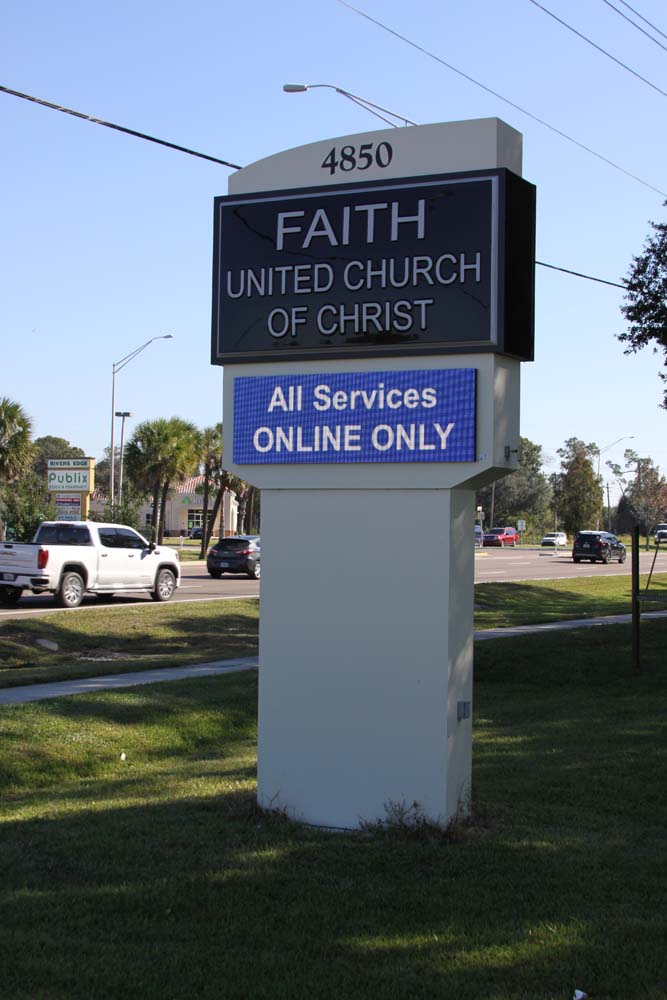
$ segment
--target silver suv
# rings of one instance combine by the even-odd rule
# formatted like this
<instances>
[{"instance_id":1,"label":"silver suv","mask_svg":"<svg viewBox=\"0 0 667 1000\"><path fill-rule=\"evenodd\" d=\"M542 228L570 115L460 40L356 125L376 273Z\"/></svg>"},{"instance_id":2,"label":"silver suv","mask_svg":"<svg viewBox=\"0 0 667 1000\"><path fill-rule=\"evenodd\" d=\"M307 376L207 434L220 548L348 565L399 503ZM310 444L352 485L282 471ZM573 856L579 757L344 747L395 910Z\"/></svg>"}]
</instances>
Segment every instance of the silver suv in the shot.
<instances>
[{"instance_id":1,"label":"silver suv","mask_svg":"<svg viewBox=\"0 0 667 1000\"><path fill-rule=\"evenodd\" d=\"M661 523L656 526L654 537L655 544L663 543L667 543L667 523Z\"/></svg>"}]
</instances>

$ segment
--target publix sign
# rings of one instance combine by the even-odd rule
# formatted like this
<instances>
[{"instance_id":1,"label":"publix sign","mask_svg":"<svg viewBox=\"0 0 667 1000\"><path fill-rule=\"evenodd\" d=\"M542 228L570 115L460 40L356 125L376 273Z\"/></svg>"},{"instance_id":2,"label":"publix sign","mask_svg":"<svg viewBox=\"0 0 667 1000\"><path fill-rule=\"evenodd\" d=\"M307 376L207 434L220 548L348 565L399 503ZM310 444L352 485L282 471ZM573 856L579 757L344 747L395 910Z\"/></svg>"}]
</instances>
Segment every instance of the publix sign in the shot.
<instances>
[{"instance_id":1,"label":"publix sign","mask_svg":"<svg viewBox=\"0 0 667 1000\"><path fill-rule=\"evenodd\" d=\"M47 487L49 492L57 492L62 491L82 493L89 493L92 489L92 460L87 458L81 459L48 460Z\"/></svg>"}]
</instances>

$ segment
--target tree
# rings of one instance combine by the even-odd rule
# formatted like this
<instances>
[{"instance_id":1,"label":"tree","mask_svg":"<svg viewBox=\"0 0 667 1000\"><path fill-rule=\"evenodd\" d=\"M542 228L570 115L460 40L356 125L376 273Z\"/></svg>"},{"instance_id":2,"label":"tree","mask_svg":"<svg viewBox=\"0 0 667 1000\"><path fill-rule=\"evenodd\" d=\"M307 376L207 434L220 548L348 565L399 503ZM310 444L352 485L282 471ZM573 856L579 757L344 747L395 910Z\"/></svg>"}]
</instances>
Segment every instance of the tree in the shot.
<instances>
[{"instance_id":1,"label":"tree","mask_svg":"<svg viewBox=\"0 0 667 1000\"><path fill-rule=\"evenodd\" d=\"M160 519L157 541L162 544L164 537L164 514L169 491L174 483L180 482L196 473L198 465L198 433L195 425L176 417L172 417L167 422L167 426L169 438L166 460L163 467L163 476L161 502L162 515Z\"/></svg>"},{"instance_id":2,"label":"tree","mask_svg":"<svg viewBox=\"0 0 667 1000\"><path fill-rule=\"evenodd\" d=\"M661 349L665 357L664 364L667 368L667 224L650 222L655 234L647 239L643 253L634 258L626 283L627 290L621 311L629 324L629 330L619 335L619 340L627 344L626 354L635 353L651 344L654 354ZM666 383L661 406L667 409L667 372L659 372L659 378Z\"/></svg>"},{"instance_id":3,"label":"tree","mask_svg":"<svg viewBox=\"0 0 667 1000\"><path fill-rule=\"evenodd\" d=\"M104 457L95 463L95 488L108 497L110 494L110 446L104 447ZM118 458L119 449L116 449Z\"/></svg>"},{"instance_id":4,"label":"tree","mask_svg":"<svg viewBox=\"0 0 667 1000\"><path fill-rule=\"evenodd\" d=\"M3 515L8 526L11 530L11 536L13 540L28 542L32 540L39 525L46 520L55 520L56 510L47 490L45 480L32 473L27 473L12 485L11 489L7 490L3 502Z\"/></svg>"},{"instance_id":5,"label":"tree","mask_svg":"<svg viewBox=\"0 0 667 1000\"><path fill-rule=\"evenodd\" d=\"M656 523L663 519L667 512L667 480L660 475L660 471L650 458L641 458L633 449L626 449L624 453L624 468L611 462L607 462L622 490L622 497L633 518L634 523L639 525L641 531L645 536L647 550L649 546L649 537Z\"/></svg>"},{"instance_id":6,"label":"tree","mask_svg":"<svg viewBox=\"0 0 667 1000\"><path fill-rule=\"evenodd\" d=\"M221 465L222 457L222 424L219 423L213 427L208 427L199 432L197 445L204 479L202 491L203 495L202 524L202 537L200 549L200 558L204 558L208 547L213 521L209 516L209 508L211 496L220 480L222 469Z\"/></svg>"},{"instance_id":7,"label":"tree","mask_svg":"<svg viewBox=\"0 0 667 1000\"><path fill-rule=\"evenodd\" d=\"M144 534L144 529L141 523L141 509L146 497L130 488L124 489L121 501L112 506L109 497L106 501L101 512L89 511L89 520L106 523L116 523L132 527L140 533Z\"/></svg>"},{"instance_id":8,"label":"tree","mask_svg":"<svg viewBox=\"0 0 667 1000\"><path fill-rule=\"evenodd\" d=\"M197 470L197 434L195 426L175 416L168 420L163 418L152 421L146 421L137 426L125 449L125 467L129 479L137 490L151 493L153 501L152 528L152 540L161 543L164 536L164 512L169 490L172 484L192 475Z\"/></svg>"},{"instance_id":9,"label":"tree","mask_svg":"<svg viewBox=\"0 0 667 1000\"><path fill-rule=\"evenodd\" d=\"M153 502L152 515L152 530L151 539L157 542L160 507L161 488L163 483L170 450L170 437L167 419L161 418L153 421L144 421L136 427L131 438L125 447L125 467L127 475L137 490L151 493Z\"/></svg>"},{"instance_id":10,"label":"tree","mask_svg":"<svg viewBox=\"0 0 667 1000\"><path fill-rule=\"evenodd\" d=\"M16 481L28 467L33 453L31 438L32 422L20 404L3 396L0 400L0 505L6 498L8 485ZM0 541L3 537L3 522L0 516Z\"/></svg>"},{"instance_id":11,"label":"tree","mask_svg":"<svg viewBox=\"0 0 667 1000\"><path fill-rule=\"evenodd\" d=\"M46 481L48 469L48 460L53 459L64 459L85 458L86 454L81 448L71 445L69 441L63 438L48 435L33 440L34 456L32 462L32 469L35 474Z\"/></svg>"},{"instance_id":12,"label":"tree","mask_svg":"<svg viewBox=\"0 0 667 1000\"><path fill-rule=\"evenodd\" d=\"M531 529L542 526L546 517L551 497L551 489L548 481L542 470L542 447L523 437L520 440L519 464L518 469L477 493L477 504L490 513L493 505L493 519L496 525L513 524L519 519L525 519Z\"/></svg>"},{"instance_id":13,"label":"tree","mask_svg":"<svg viewBox=\"0 0 667 1000\"><path fill-rule=\"evenodd\" d=\"M634 480L628 488L627 495L631 506L637 517L640 527L646 538L646 548L649 549L649 537L656 523L662 519L667 508L667 482L650 458L637 458L637 472Z\"/></svg>"},{"instance_id":14,"label":"tree","mask_svg":"<svg viewBox=\"0 0 667 1000\"><path fill-rule=\"evenodd\" d=\"M587 444L576 438L569 438L563 447L557 452L561 458L561 472L552 477L552 485L565 531L574 535L579 531L598 523L602 513L603 503L603 494L600 476L596 475L593 465L593 458L598 455L599 450L595 444Z\"/></svg>"}]
</instances>

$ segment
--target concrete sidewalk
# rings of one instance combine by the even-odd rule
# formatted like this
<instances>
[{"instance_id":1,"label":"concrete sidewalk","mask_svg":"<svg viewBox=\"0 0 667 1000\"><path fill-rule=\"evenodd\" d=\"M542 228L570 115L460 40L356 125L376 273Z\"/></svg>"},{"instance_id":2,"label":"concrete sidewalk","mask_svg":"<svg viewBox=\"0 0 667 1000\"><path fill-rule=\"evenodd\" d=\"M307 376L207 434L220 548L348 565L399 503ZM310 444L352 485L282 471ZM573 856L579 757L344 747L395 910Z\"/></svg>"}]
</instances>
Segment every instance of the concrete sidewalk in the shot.
<instances>
[{"instance_id":1,"label":"concrete sidewalk","mask_svg":"<svg viewBox=\"0 0 667 1000\"><path fill-rule=\"evenodd\" d=\"M480 641L505 637L514 637L551 631L559 631L583 628L597 627L607 625L631 623L632 617L630 613L620 615L574 620L570 620L485 630L474 632L474 641ZM643 612L641 616L642 620L652 620L667 617L667 611L657 611L655 612Z\"/></svg>"},{"instance_id":2,"label":"concrete sidewalk","mask_svg":"<svg viewBox=\"0 0 667 1000\"><path fill-rule=\"evenodd\" d=\"M91 678L0 689L0 705L8 705L135 686L146 684L239 672L257 669L259 664L257 657L246 657L181 667L156 669L115 675L103 675ZM546 632L598 627L611 624L630 624L631 614L613 616L564 621L476 631L474 637L475 642L501 638L509 638ZM667 611L642 613L642 619L649 620L667 617Z\"/></svg>"},{"instance_id":3,"label":"concrete sidewalk","mask_svg":"<svg viewBox=\"0 0 667 1000\"><path fill-rule=\"evenodd\" d=\"M100 691L189 678L204 677L256 669L258 665L258 657L247 657L182 667L157 669L114 675L104 675L88 678L49 683L44 683L8 688L0 690L0 705L16 704Z\"/></svg>"}]
</instances>

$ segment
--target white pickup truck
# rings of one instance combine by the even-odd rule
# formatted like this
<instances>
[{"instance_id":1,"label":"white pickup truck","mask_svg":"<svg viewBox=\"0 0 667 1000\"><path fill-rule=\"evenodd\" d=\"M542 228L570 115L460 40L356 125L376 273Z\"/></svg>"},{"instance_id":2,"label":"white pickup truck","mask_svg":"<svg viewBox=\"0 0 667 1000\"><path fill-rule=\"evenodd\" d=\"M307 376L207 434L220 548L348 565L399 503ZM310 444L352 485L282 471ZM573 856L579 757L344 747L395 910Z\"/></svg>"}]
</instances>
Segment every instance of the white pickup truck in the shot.
<instances>
[{"instance_id":1,"label":"white pickup truck","mask_svg":"<svg viewBox=\"0 0 667 1000\"><path fill-rule=\"evenodd\" d=\"M0 604L7 606L16 604L25 589L37 594L52 592L59 607L76 608L86 592L109 595L116 591L149 591L155 601L169 601L180 584L180 565L177 553L164 546L158 547L144 538L130 527L84 521L42 522L32 543L0 542Z\"/></svg>"}]
</instances>

